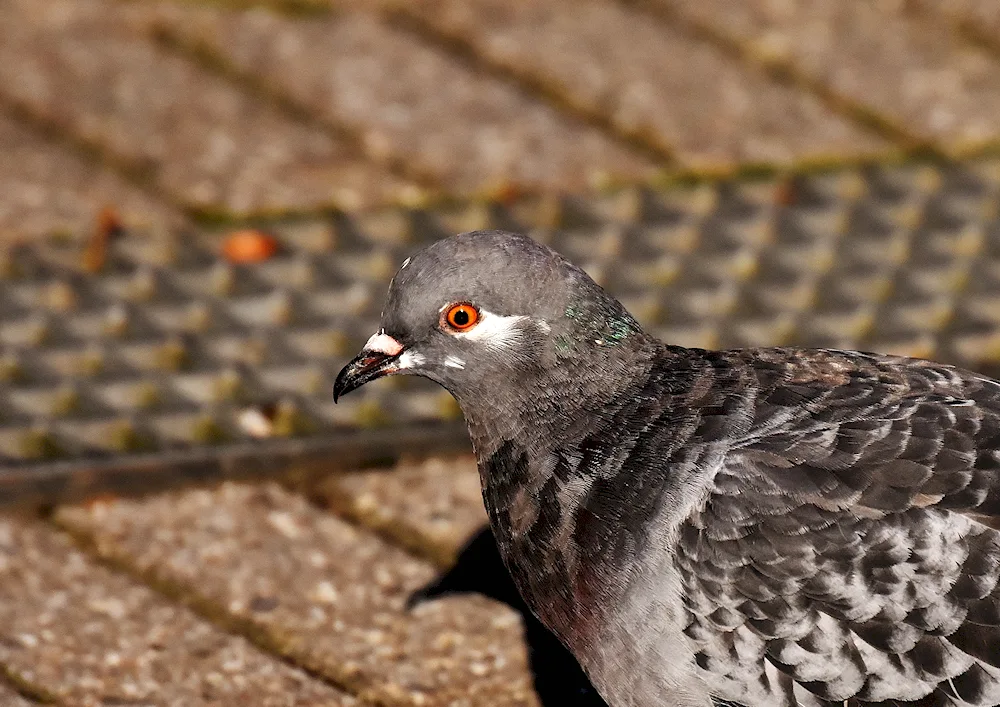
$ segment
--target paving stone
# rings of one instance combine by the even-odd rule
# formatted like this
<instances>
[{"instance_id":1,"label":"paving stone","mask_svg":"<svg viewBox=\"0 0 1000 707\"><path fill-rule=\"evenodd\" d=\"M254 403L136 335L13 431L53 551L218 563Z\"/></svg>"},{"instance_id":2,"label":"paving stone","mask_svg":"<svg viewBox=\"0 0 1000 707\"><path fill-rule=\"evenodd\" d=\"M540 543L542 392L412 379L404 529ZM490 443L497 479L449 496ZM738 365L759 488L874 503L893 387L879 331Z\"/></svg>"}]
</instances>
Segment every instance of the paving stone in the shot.
<instances>
[{"instance_id":1,"label":"paving stone","mask_svg":"<svg viewBox=\"0 0 1000 707\"><path fill-rule=\"evenodd\" d=\"M511 181L529 187L584 188L601 175L633 178L648 174L653 164L594 129L561 113L507 83L474 70L410 34L381 24L373 16L345 12L309 19L283 17L265 9L237 13L214 9L194 10L187 7L167 7L162 20L175 33L208 46L245 72L265 78L271 85L328 118L349 125L361 133L369 153L388 155L410 162L439 177L450 190L473 191Z\"/></svg>"},{"instance_id":2,"label":"paving stone","mask_svg":"<svg viewBox=\"0 0 1000 707\"><path fill-rule=\"evenodd\" d=\"M156 184L189 204L237 213L309 209L334 205L353 208L394 198L405 185L386 174L385 170L360 158L354 146L339 142L325 132L296 121L183 58L161 50L111 0L14 0L0 4L0 91L39 116L133 164L150 170Z\"/></svg>"},{"instance_id":3,"label":"paving stone","mask_svg":"<svg viewBox=\"0 0 1000 707\"><path fill-rule=\"evenodd\" d=\"M30 702L12 689L0 683L0 703L6 707L30 707L39 703Z\"/></svg>"},{"instance_id":4,"label":"paving stone","mask_svg":"<svg viewBox=\"0 0 1000 707\"><path fill-rule=\"evenodd\" d=\"M244 639L225 634L149 589L93 563L62 534L37 521L0 516L0 664L29 684L37 685L68 704L90 706L118 704L167 705L182 707L252 704L273 707L356 705L358 701L259 651Z\"/></svg>"},{"instance_id":5,"label":"paving stone","mask_svg":"<svg viewBox=\"0 0 1000 707\"><path fill-rule=\"evenodd\" d=\"M942 12L953 18L965 21L985 33L992 33L996 36L1000 36L1000 6L993 0L919 0L919 3L926 7Z\"/></svg>"},{"instance_id":6,"label":"paving stone","mask_svg":"<svg viewBox=\"0 0 1000 707\"><path fill-rule=\"evenodd\" d=\"M429 0L401 5L448 35L466 39L492 61L538 78L586 109L606 116L623 131L647 135L654 143L673 148L682 162L699 167L746 161L788 162L806 157L869 154L885 148L884 142L833 114L815 98L769 81L762 73L747 69L712 47L657 21L645 13L600 0L577 2L540 0L512 3L501 0Z\"/></svg>"},{"instance_id":7,"label":"paving stone","mask_svg":"<svg viewBox=\"0 0 1000 707\"><path fill-rule=\"evenodd\" d=\"M361 471L331 475L316 487L315 494L338 512L380 532L388 534L397 542L417 549L443 565L451 565L457 552L487 521L482 499L480 481L474 457L469 456L447 459L435 458L418 462L405 462L391 469Z\"/></svg>"},{"instance_id":8,"label":"paving stone","mask_svg":"<svg viewBox=\"0 0 1000 707\"><path fill-rule=\"evenodd\" d=\"M536 705L526 658L519 616L508 608L479 596L455 597L424 603L407 613L406 599L435 578L435 568L274 486L224 485L217 489L179 492L139 501L122 501L62 509L58 520L93 538L100 551L168 582L270 635L294 660L330 676L363 696L389 705Z\"/></svg>"},{"instance_id":9,"label":"paving stone","mask_svg":"<svg viewBox=\"0 0 1000 707\"><path fill-rule=\"evenodd\" d=\"M125 223L132 226L149 225L167 227L179 224L182 219L176 212L125 182L113 172L87 162L77 155L41 138L38 134L5 116L0 115L0 208L0 243L18 241L45 235L62 233L87 236L93 228L99 211L105 206L113 206Z\"/></svg>"},{"instance_id":10,"label":"paving stone","mask_svg":"<svg viewBox=\"0 0 1000 707\"><path fill-rule=\"evenodd\" d=\"M799 70L859 104L866 105L916 135L941 141L953 148L971 147L1000 137L996 116L1000 110L1000 71L992 56L956 38L946 22L933 22L904 11L904 2L885 2L806 0L798 2L777 2L758 0L736 3L726 0L655 0L703 23L717 28L748 46L759 58L792 62Z\"/></svg>"}]
</instances>

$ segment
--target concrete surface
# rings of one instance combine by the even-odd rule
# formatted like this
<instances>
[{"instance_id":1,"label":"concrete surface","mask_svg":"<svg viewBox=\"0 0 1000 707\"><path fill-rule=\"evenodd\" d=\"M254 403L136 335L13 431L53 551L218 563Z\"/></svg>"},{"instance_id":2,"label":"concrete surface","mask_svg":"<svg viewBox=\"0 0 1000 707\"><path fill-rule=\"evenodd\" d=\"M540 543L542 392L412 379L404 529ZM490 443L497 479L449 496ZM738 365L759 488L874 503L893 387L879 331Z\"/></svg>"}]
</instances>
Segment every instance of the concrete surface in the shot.
<instances>
[{"instance_id":1,"label":"concrete surface","mask_svg":"<svg viewBox=\"0 0 1000 707\"><path fill-rule=\"evenodd\" d=\"M67 537L39 521L0 520L0 660L21 684L37 685L39 696L61 703L81 705L152 704L185 706L248 703L257 705L299 707L318 704L354 706L357 700L257 649L246 640L226 633L154 591L100 565L82 554Z\"/></svg>"},{"instance_id":2,"label":"concrete surface","mask_svg":"<svg viewBox=\"0 0 1000 707\"><path fill-rule=\"evenodd\" d=\"M264 633L284 654L368 700L395 705L487 703L499 706L533 704L518 617L510 610L478 597L455 598L426 603L410 611L405 607L408 598L435 578L435 567L411 556L274 485L252 486L227 484L214 491L197 490L166 495L147 501L103 503L59 511L55 521L92 543L99 555L170 586L180 595Z\"/></svg>"}]
</instances>

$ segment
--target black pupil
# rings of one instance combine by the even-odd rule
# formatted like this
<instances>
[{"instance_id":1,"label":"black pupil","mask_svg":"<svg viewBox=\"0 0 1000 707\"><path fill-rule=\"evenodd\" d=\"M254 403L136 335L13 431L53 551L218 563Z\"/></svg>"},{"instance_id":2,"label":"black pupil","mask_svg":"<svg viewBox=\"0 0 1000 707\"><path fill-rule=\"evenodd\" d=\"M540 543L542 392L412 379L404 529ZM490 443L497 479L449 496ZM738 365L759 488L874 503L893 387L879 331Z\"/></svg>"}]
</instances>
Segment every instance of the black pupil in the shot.
<instances>
[{"instance_id":1,"label":"black pupil","mask_svg":"<svg viewBox=\"0 0 1000 707\"><path fill-rule=\"evenodd\" d=\"M459 309L454 312L453 317L453 322L456 326L461 327L468 325L470 319L469 314L465 309Z\"/></svg>"}]
</instances>

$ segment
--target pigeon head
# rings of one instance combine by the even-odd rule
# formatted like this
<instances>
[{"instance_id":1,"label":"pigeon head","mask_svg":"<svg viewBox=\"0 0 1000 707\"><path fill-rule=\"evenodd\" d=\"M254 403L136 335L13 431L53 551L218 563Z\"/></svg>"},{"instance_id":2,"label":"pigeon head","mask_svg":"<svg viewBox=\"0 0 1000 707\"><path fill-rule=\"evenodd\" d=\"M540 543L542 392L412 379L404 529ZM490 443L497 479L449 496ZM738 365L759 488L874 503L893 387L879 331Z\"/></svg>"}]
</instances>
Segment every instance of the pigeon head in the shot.
<instances>
[{"instance_id":1,"label":"pigeon head","mask_svg":"<svg viewBox=\"0 0 1000 707\"><path fill-rule=\"evenodd\" d=\"M337 377L334 392L335 399L379 377L397 374L421 375L442 385L454 395L465 410L471 401L495 401L498 394L512 396L516 390L530 392L547 383L547 372L597 366L608 358L610 352L643 335L635 320L584 272L549 248L525 236L501 231L478 231L442 239L405 260L390 284L380 328Z\"/></svg>"}]
</instances>

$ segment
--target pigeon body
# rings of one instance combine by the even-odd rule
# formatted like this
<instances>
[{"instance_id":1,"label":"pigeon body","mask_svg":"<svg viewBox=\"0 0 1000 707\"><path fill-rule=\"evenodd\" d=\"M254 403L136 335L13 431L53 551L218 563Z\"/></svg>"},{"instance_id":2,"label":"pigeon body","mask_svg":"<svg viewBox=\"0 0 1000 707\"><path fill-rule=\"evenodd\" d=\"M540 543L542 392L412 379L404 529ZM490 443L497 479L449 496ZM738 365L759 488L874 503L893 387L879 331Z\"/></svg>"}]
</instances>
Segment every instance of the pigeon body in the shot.
<instances>
[{"instance_id":1,"label":"pigeon body","mask_svg":"<svg viewBox=\"0 0 1000 707\"><path fill-rule=\"evenodd\" d=\"M484 500L499 550L528 606L572 652L611 707L697 706L722 702L749 707L839 704L1000 705L1000 382L928 361L848 351L779 348L712 351L671 346L648 336L619 303L563 257L524 236L490 230L440 240L407 261L391 283L381 329L338 377L335 396L380 376L397 373L424 375L447 387L464 410L479 465Z\"/></svg>"}]
</instances>

